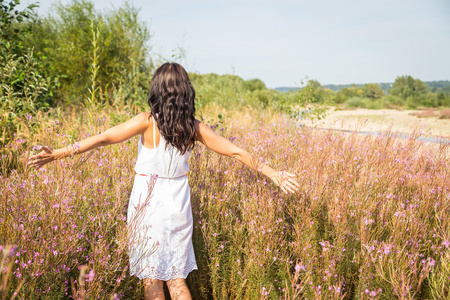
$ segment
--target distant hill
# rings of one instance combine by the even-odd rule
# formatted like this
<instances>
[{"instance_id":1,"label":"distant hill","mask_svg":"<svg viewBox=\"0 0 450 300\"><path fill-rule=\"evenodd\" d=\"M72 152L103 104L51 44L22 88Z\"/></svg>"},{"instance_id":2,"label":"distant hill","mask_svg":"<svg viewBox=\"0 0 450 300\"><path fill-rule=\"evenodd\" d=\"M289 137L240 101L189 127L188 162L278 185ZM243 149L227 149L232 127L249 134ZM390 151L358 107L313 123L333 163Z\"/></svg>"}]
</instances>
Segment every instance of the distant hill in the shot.
<instances>
[{"instance_id":1,"label":"distant hill","mask_svg":"<svg viewBox=\"0 0 450 300\"><path fill-rule=\"evenodd\" d=\"M442 80L440 81L425 81L424 83L428 86L429 86L431 91L434 92L442 90L450 90L450 81L446 80ZM329 89L333 91L338 91L344 88L352 87L353 86L362 87L365 85L363 84L342 84L340 85L329 84L325 85L322 85L324 89ZM274 89L276 90L283 93L285 92L294 91L295 91L299 89L299 87L278 87ZM378 83L382 89L386 92L390 89L391 89L393 83Z\"/></svg>"}]
</instances>

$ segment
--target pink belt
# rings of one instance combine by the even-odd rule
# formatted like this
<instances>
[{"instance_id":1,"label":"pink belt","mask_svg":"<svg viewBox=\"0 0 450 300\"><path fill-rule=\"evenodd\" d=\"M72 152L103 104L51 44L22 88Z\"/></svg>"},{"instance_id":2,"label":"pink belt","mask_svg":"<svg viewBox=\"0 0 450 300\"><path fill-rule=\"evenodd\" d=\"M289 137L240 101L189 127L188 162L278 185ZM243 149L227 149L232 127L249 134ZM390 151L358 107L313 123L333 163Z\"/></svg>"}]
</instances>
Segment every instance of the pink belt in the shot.
<instances>
[{"instance_id":1,"label":"pink belt","mask_svg":"<svg viewBox=\"0 0 450 300\"><path fill-rule=\"evenodd\" d=\"M183 174L183 175L172 177L164 177L156 175L154 175L156 178L161 179L175 179L180 178L186 176L186 174ZM136 175L144 176L149 177L150 177L150 175L140 174L141 173L136 173Z\"/></svg>"}]
</instances>

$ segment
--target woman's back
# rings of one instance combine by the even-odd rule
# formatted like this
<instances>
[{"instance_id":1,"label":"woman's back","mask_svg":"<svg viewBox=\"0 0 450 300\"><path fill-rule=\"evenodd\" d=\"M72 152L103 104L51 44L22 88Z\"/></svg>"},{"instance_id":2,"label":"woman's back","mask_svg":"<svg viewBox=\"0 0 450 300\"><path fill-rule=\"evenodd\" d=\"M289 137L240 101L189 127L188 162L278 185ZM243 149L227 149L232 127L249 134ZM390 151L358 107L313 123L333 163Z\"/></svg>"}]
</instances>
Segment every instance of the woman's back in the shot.
<instances>
[{"instance_id":1,"label":"woman's back","mask_svg":"<svg viewBox=\"0 0 450 300\"><path fill-rule=\"evenodd\" d=\"M187 151L184 155L180 155L180 152L166 141L157 128L155 120L151 117L152 128L151 132L146 132L141 136L139 137L138 148L138 154L135 168L135 172L140 175L144 175L148 176L153 175L158 175L159 178L176 178L185 175L189 170L188 160L191 151ZM143 137L145 141L153 141L153 148L144 145Z\"/></svg>"}]
</instances>

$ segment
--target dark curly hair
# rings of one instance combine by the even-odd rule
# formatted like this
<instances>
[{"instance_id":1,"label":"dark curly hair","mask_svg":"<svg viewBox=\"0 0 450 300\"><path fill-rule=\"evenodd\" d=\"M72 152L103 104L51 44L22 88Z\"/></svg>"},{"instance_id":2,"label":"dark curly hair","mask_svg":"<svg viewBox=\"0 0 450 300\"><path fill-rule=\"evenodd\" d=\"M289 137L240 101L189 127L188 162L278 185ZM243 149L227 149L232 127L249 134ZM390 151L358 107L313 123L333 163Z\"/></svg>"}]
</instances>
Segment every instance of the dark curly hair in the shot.
<instances>
[{"instance_id":1,"label":"dark curly hair","mask_svg":"<svg viewBox=\"0 0 450 300\"><path fill-rule=\"evenodd\" d=\"M152 117L156 120L159 131L166 141L170 144L177 149L183 155L194 147L196 134L195 129L195 91L185 69L179 63L165 63L155 71L151 81L150 90L148 101L151 111Z\"/></svg>"}]
</instances>

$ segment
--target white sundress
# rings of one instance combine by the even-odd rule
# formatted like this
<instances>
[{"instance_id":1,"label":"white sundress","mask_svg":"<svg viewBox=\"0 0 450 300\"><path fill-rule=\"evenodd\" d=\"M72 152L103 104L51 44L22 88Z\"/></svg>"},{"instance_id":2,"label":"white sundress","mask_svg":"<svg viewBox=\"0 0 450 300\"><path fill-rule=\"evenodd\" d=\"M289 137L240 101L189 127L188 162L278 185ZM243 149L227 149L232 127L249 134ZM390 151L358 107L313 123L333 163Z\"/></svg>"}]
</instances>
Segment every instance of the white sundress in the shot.
<instances>
[{"instance_id":1,"label":"white sundress","mask_svg":"<svg viewBox=\"0 0 450 300\"><path fill-rule=\"evenodd\" d=\"M180 155L179 151L170 144L166 147L166 142L161 134L160 143L156 146L154 137L154 149L143 146L140 136L138 147L138 155L135 167L136 174L128 208L127 219L130 237L129 243L130 274L142 279L147 278L152 279L167 280L179 278L186 278L191 271L197 268L192 241L193 221L188 180L185 174L189 171L188 159L191 152ZM155 138L155 122L153 118L153 135Z\"/></svg>"}]
</instances>

